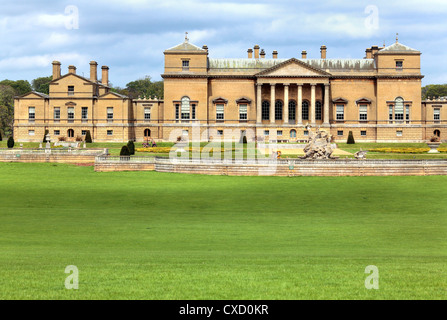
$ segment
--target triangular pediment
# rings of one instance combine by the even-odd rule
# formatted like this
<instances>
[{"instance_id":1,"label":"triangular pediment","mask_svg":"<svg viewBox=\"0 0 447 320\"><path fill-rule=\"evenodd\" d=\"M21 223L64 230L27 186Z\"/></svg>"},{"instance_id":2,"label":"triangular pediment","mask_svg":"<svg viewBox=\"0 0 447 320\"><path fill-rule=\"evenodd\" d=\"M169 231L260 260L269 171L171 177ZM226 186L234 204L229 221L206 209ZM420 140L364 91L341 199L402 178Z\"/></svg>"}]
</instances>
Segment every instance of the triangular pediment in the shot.
<instances>
[{"instance_id":1,"label":"triangular pediment","mask_svg":"<svg viewBox=\"0 0 447 320\"><path fill-rule=\"evenodd\" d=\"M32 91L18 97L22 99L24 98L33 99L41 99L48 98L48 95L39 92L33 91Z\"/></svg>"},{"instance_id":2,"label":"triangular pediment","mask_svg":"<svg viewBox=\"0 0 447 320\"><path fill-rule=\"evenodd\" d=\"M99 99L117 99L115 98L123 99L127 99L128 97L124 95L122 95L112 91L110 91L100 96Z\"/></svg>"},{"instance_id":3,"label":"triangular pediment","mask_svg":"<svg viewBox=\"0 0 447 320\"><path fill-rule=\"evenodd\" d=\"M257 74L256 76L261 77L298 77L302 76L309 77L326 77L330 76L330 74L320 69L311 66L306 63L299 60L295 58L293 58L286 61L276 65Z\"/></svg>"}]
</instances>

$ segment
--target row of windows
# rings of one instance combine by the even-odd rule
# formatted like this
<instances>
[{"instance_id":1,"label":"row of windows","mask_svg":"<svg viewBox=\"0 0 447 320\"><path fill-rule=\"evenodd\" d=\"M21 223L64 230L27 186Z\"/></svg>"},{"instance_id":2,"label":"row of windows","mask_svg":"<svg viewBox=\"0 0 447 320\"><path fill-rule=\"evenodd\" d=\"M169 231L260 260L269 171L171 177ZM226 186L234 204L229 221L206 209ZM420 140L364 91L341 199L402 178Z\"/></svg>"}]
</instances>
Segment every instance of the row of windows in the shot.
<instances>
[{"instance_id":1,"label":"row of windows","mask_svg":"<svg viewBox=\"0 0 447 320\"><path fill-rule=\"evenodd\" d=\"M275 103L275 120L283 120L283 102L278 99ZM262 120L269 120L270 116L270 101L262 101ZM289 113L288 120L296 120L296 102L290 99L288 109L289 107ZM309 101L302 101L302 120L309 120ZM315 112L315 120L322 120L322 105L320 101L316 101Z\"/></svg>"},{"instance_id":2,"label":"row of windows","mask_svg":"<svg viewBox=\"0 0 447 320\"><path fill-rule=\"evenodd\" d=\"M75 108L73 107L68 107L67 110L67 116L68 120L74 120L75 116ZM35 107L29 107L28 112L28 116L29 120L35 120ZM54 107L54 120L60 120L61 118L61 114L60 107ZM82 107L81 110L81 119L86 120L88 119L88 107ZM113 120L114 116L114 112L113 107L107 107L107 119L109 120ZM150 108L145 108L144 111L144 119L146 120L150 120L151 118L151 113Z\"/></svg>"},{"instance_id":3,"label":"row of windows","mask_svg":"<svg viewBox=\"0 0 447 320\"><path fill-rule=\"evenodd\" d=\"M70 137L74 137L74 130L72 129L68 129L67 132L67 136ZM54 136L60 136L61 133L60 130L54 130L53 133ZM34 136L35 134L35 130L29 130L28 133L30 136ZM113 134L113 130L107 130L107 134L108 136L112 136ZM81 130L81 135L84 136L87 134L87 130Z\"/></svg>"}]
</instances>

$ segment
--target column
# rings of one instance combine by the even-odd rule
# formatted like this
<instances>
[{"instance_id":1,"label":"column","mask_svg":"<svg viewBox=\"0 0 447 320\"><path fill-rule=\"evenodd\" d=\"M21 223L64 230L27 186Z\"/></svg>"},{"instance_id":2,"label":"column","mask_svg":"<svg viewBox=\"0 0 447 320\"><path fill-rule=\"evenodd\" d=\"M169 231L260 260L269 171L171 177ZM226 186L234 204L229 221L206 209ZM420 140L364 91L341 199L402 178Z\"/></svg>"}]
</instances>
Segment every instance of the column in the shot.
<instances>
[{"instance_id":1,"label":"column","mask_svg":"<svg viewBox=\"0 0 447 320\"><path fill-rule=\"evenodd\" d=\"M311 84L311 125L314 126L315 126L316 121L315 120L315 102L316 104L315 92L316 84Z\"/></svg>"},{"instance_id":2,"label":"column","mask_svg":"<svg viewBox=\"0 0 447 320\"><path fill-rule=\"evenodd\" d=\"M302 125L302 85L300 84L298 84L298 90L297 107L297 123L298 125Z\"/></svg>"},{"instance_id":3,"label":"column","mask_svg":"<svg viewBox=\"0 0 447 320\"><path fill-rule=\"evenodd\" d=\"M325 87L324 102L324 113L323 124L329 126L329 105L330 95L329 90L330 86L329 84L325 84L324 87Z\"/></svg>"},{"instance_id":4,"label":"column","mask_svg":"<svg viewBox=\"0 0 447 320\"><path fill-rule=\"evenodd\" d=\"M270 114L270 123L273 124L275 123L275 84L269 84L271 85L271 89Z\"/></svg>"},{"instance_id":5,"label":"column","mask_svg":"<svg viewBox=\"0 0 447 320\"><path fill-rule=\"evenodd\" d=\"M257 115L256 120L257 118L257 124L261 124L262 122L262 84L258 83L257 86L257 101L256 99L257 107Z\"/></svg>"},{"instance_id":6,"label":"column","mask_svg":"<svg viewBox=\"0 0 447 320\"><path fill-rule=\"evenodd\" d=\"M284 114L283 112L284 120L283 124L288 124L289 122L289 84L287 83L288 84L284 84Z\"/></svg>"}]
</instances>

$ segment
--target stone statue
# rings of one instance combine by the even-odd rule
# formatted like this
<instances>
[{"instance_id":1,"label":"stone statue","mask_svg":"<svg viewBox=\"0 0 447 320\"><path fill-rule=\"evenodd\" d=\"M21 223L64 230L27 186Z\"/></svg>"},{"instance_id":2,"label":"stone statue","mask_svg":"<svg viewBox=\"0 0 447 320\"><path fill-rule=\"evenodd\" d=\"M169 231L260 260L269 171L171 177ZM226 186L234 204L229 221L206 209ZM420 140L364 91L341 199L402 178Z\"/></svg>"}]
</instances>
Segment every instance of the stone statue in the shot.
<instances>
[{"instance_id":1,"label":"stone statue","mask_svg":"<svg viewBox=\"0 0 447 320\"><path fill-rule=\"evenodd\" d=\"M300 159L337 159L338 157L332 156L333 150L331 146L331 140L332 138L330 134L325 131L320 131L319 127L314 134L310 129L311 129L310 125L306 125L306 129L309 133L308 144L305 146L304 151L305 155Z\"/></svg>"}]
</instances>

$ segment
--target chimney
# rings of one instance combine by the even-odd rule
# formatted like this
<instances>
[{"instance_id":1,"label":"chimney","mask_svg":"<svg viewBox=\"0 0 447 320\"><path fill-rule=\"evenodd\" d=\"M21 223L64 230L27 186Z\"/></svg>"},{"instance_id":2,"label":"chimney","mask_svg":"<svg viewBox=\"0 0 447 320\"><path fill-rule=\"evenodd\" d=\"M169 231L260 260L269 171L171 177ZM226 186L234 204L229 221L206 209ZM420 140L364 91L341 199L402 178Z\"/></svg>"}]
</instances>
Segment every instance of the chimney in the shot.
<instances>
[{"instance_id":1,"label":"chimney","mask_svg":"<svg viewBox=\"0 0 447 320\"><path fill-rule=\"evenodd\" d=\"M278 53L275 49L272 54L273 59L277 59L278 57Z\"/></svg>"},{"instance_id":2,"label":"chimney","mask_svg":"<svg viewBox=\"0 0 447 320\"><path fill-rule=\"evenodd\" d=\"M378 46L376 45L377 46L373 46L371 47L372 53L372 57L374 57L377 53L379 50Z\"/></svg>"},{"instance_id":3,"label":"chimney","mask_svg":"<svg viewBox=\"0 0 447 320\"><path fill-rule=\"evenodd\" d=\"M52 62L53 68L53 80L57 79L61 77L61 63L58 61L54 61Z\"/></svg>"},{"instance_id":4,"label":"chimney","mask_svg":"<svg viewBox=\"0 0 447 320\"><path fill-rule=\"evenodd\" d=\"M367 48L365 52L366 52L366 59L372 59L372 50L371 48Z\"/></svg>"},{"instance_id":5,"label":"chimney","mask_svg":"<svg viewBox=\"0 0 447 320\"><path fill-rule=\"evenodd\" d=\"M259 59L259 49L260 49L259 45L255 45L254 48L255 59Z\"/></svg>"},{"instance_id":6,"label":"chimney","mask_svg":"<svg viewBox=\"0 0 447 320\"><path fill-rule=\"evenodd\" d=\"M248 57L249 59L253 58L253 51L250 47L247 51L248 53Z\"/></svg>"},{"instance_id":7,"label":"chimney","mask_svg":"<svg viewBox=\"0 0 447 320\"><path fill-rule=\"evenodd\" d=\"M76 74L76 67L72 65L71 65L68 67L69 73L74 74Z\"/></svg>"},{"instance_id":8,"label":"chimney","mask_svg":"<svg viewBox=\"0 0 447 320\"><path fill-rule=\"evenodd\" d=\"M260 56L263 60L265 57L265 53L264 49L262 49L260 55Z\"/></svg>"},{"instance_id":9,"label":"chimney","mask_svg":"<svg viewBox=\"0 0 447 320\"><path fill-rule=\"evenodd\" d=\"M96 83L97 81L97 65L98 65L96 61L91 61L90 64L90 79L91 81Z\"/></svg>"},{"instance_id":10,"label":"chimney","mask_svg":"<svg viewBox=\"0 0 447 320\"><path fill-rule=\"evenodd\" d=\"M208 52L208 46L207 45L203 45L202 48L204 50Z\"/></svg>"},{"instance_id":11,"label":"chimney","mask_svg":"<svg viewBox=\"0 0 447 320\"><path fill-rule=\"evenodd\" d=\"M302 59L307 59L307 52L303 50L302 53Z\"/></svg>"},{"instance_id":12,"label":"chimney","mask_svg":"<svg viewBox=\"0 0 447 320\"><path fill-rule=\"evenodd\" d=\"M109 67L105 66L102 66L102 84L106 86L108 86L108 73Z\"/></svg>"},{"instance_id":13,"label":"chimney","mask_svg":"<svg viewBox=\"0 0 447 320\"><path fill-rule=\"evenodd\" d=\"M324 45L322 45L320 49L321 57L321 59L326 59L327 47Z\"/></svg>"}]
</instances>

